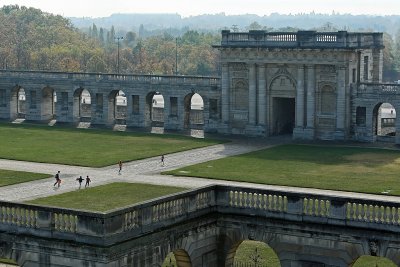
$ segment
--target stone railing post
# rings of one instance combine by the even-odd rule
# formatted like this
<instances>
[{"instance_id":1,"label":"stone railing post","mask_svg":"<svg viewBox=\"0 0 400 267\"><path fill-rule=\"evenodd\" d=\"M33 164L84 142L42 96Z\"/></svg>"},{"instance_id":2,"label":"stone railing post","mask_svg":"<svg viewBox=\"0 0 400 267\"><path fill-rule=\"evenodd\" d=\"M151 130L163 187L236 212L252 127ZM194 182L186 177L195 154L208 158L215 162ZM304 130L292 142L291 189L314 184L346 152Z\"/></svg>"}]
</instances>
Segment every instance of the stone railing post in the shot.
<instances>
[{"instance_id":1,"label":"stone railing post","mask_svg":"<svg viewBox=\"0 0 400 267\"><path fill-rule=\"evenodd\" d=\"M302 198L298 196L287 196L287 213L286 217L287 219L296 220L301 220L301 218L303 211L303 198Z\"/></svg>"},{"instance_id":2,"label":"stone railing post","mask_svg":"<svg viewBox=\"0 0 400 267\"><path fill-rule=\"evenodd\" d=\"M335 224L337 224L344 225L346 221L346 201L342 200L335 199L331 199L330 202L330 210L329 221Z\"/></svg>"}]
</instances>

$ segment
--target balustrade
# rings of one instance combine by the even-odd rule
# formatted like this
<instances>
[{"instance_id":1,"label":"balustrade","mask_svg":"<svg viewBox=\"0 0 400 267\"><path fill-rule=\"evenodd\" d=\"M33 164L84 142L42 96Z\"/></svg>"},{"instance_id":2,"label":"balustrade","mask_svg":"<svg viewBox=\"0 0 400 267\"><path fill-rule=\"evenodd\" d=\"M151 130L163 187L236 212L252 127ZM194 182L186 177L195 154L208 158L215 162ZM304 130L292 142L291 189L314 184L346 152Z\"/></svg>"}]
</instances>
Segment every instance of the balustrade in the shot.
<instances>
[{"instance_id":1,"label":"balustrade","mask_svg":"<svg viewBox=\"0 0 400 267\"><path fill-rule=\"evenodd\" d=\"M400 203L345 198L332 196L278 191L215 185L180 193L129 207L113 211L105 214L21 204L8 202L0 202L0 230L4 232L29 232L29 234L42 236L45 231L64 235L73 234L79 234L84 242L98 242L99 238L105 242L114 235L122 233L122 238L128 238L147 231L154 231L161 227L166 227L213 211L252 216L259 216L306 222L310 221L328 224L361 226L367 229L379 229L390 226L393 231L400 232Z\"/></svg>"}]
</instances>

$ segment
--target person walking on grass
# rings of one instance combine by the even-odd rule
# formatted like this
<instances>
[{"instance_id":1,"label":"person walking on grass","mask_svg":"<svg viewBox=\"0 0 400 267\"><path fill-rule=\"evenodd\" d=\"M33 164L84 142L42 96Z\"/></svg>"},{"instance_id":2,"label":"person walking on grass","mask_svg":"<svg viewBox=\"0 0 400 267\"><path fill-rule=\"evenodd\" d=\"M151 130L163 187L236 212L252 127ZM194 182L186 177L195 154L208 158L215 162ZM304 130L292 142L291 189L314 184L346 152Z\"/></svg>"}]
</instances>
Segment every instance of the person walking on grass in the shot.
<instances>
[{"instance_id":1,"label":"person walking on grass","mask_svg":"<svg viewBox=\"0 0 400 267\"><path fill-rule=\"evenodd\" d=\"M88 188L91 181L91 180L88 175L86 178L85 189L87 186Z\"/></svg>"},{"instance_id":2,"label":"person walking on grass","mask_svg":"<svg viewBox=\"0 0 400 267\"><path fill-rule=\"evenodd\" d=\"M58 171L55 175L56 182L55 182L53 186L56 186L58 183L58 187L60 187L61 182L60 175L60 171Z\"/></svg>"},{"instance_id":3,"label":"person walking on grass","mask_svg":"<svg viewBox=\"0 0 400 267\"><path fill-rule=\"evenodd\" d=\"M79 183L79 189L81 189L81 185L83 180L84 180L81 175L80 177L76 179Z\"/></svg>"},{"instance_id":4,"label":"person walking on grass","mask_svg":"<svg viewBox=\"0 0 400 267\"><path fill-rule=\"evenodd\" d=\"M122 161L120 160L118 164L119 166L119 170L118 174L120 175L122 170Z\"/></svg>"}]
</instances>

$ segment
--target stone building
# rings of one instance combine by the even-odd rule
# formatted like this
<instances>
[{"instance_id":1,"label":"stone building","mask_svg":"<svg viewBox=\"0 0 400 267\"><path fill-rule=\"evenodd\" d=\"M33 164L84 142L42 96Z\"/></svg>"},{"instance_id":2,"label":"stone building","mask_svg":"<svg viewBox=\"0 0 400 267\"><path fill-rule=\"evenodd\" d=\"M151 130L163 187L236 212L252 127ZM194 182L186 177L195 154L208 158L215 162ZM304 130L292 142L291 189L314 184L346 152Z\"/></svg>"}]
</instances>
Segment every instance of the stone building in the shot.
<instances>
[{"instance_id":1,"label":"stone building","mask_svg":"<svg viewBox=\"0 0 400 267\"><path fill-rule=\"evenodd\" d=\"M221 45L216 46L221 52L222 73L221 98L222 106L221 119L221 130L236 134L268 136L288 133L293 134L293 138L341 140L352 138L356 117L353 99L355 89L362 83L382 83L383 43L382 33L351 33L344 31L324 33L314 31L280 32L251 31L244 33L228 31L222 31Z\"/></svg>"},{"instance_id":2,"label":"stone building","mask_svg":"<svg viewBox=\"0 0 400 267\"><path fill-rule=\"evenodd\" d=\"M217 133L267 137L272 135L291 134L294 139L353 140L368 142L381 141L400 143L400 121L396 119L400 105L400 83L382 83L383 49L383 33L351 33L344 31L326 33L313 31L281 32L250 31L246 33L223 31L221 43L214 46L220 51L222 71L221 77L115 74L0 70L0 119L10 121L18 119L46 122L50 120L60 123L85 124L90 125L138 127L142 128L159 127L163 130L184 131L200 130ZM389 106L391 114L386 113Z\"/></svg>"}]
</instances>

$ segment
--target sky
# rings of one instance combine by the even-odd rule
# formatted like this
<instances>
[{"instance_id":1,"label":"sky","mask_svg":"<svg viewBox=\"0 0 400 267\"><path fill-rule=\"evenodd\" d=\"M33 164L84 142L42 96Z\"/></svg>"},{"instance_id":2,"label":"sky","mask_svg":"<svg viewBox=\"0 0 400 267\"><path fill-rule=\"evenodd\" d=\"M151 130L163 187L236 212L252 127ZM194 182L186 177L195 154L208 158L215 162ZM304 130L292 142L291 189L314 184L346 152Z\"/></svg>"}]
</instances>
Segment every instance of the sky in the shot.
<instances>
[{"instance_id":1,"label":"sky","mask_svg":"<svg viewBox=\"0 0 400 267\"><path fill-rule=\"evenodd\" d=\"M70 0L66 1L54 0L0 0L0 6L14 4L41 9L43 11L68 17L106 17L112 14L119 13L176 13L185 17L203 14L214 14L223 12L227 15L246 14L268 15L272 13L288 14L309 13L311 12L329 14L333 12L340 13L379 15L400 15L400 0Z\"/></svg>"}]
</instances>

